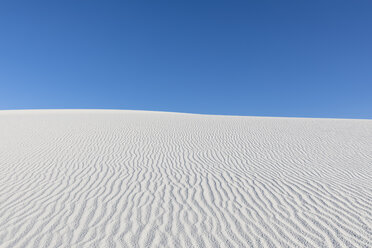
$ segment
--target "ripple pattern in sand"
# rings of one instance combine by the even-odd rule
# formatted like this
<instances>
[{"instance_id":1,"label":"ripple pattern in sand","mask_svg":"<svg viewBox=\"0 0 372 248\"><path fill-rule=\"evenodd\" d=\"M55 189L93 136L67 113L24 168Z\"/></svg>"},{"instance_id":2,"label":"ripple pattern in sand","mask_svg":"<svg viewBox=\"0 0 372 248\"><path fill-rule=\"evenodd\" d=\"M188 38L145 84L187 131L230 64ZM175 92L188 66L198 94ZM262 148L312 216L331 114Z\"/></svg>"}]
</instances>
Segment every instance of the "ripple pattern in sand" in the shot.
<instances>
[{"instance_id":1,"label":"ripple pattern in sand","mask_svg":"<svg viewBox=\"0 0 372 248\"><path fill-rule=\"evenodd\" d=\"M137 111L91 110L34 110L30 111L0 111L0 247L368 247L372 246L372 120L352 120L213 116Z\"/></svg>"}]
</instances>

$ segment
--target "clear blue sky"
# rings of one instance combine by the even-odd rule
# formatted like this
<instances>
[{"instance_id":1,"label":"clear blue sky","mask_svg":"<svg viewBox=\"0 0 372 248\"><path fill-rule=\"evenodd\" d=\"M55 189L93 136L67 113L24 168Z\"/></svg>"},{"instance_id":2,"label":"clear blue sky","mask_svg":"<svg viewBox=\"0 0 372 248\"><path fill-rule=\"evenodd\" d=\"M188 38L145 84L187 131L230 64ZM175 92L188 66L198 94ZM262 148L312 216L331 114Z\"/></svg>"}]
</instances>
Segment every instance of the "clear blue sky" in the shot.
<instances>
[{"instance_id":1,"label":"clear blue sky","mask_svg":"<svg viewBox=\"0 0 372 248\"><path fill-rule=\"evenodd\" d=\"M355 118L372 118L372 1L315 0L271 1L93 1L32 1L2 0L0 6L0 109L71 108L97 108L153 110L215 114L279 116Z\"/></svg>"}]
</instances>

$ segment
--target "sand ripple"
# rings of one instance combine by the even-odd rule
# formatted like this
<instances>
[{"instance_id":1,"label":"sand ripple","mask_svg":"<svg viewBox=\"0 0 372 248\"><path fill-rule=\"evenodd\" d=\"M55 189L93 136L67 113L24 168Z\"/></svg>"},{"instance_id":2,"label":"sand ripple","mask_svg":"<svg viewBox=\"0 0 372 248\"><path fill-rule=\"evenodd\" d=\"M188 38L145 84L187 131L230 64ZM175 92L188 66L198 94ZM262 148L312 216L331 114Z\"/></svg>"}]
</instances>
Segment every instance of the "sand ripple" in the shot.
<instances>
[{"instance_id":1,"label":"sand ripple","mask_svg":"<svg viewBox=\"0 0 372 248\"><path fill-rule=\"evenodd\" d=\"M31 111L0 111L0 247L7 247L372 247L372 120L347 120L210 116L142 111L86 110L35 110Z\"/></svg>"}]
</instances>

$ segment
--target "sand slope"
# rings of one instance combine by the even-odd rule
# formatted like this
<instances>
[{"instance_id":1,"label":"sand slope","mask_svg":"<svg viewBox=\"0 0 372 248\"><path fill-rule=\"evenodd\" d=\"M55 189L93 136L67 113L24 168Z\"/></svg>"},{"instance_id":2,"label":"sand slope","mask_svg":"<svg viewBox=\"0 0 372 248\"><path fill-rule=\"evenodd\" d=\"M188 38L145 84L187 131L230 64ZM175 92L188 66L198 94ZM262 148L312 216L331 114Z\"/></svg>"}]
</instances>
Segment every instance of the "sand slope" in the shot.
<instances>
[{"instance_id":1,"label":"sand slope","mask_svg":"<svg viewBox=\"0 0 372 248\"><path fill-rule=\"evenodd\" d=\"M26 111L0 111L0 247L372 247L372 120L350 120L211 116L157 112L100 110L32 110Z\"/></svg>"}]
</instances>

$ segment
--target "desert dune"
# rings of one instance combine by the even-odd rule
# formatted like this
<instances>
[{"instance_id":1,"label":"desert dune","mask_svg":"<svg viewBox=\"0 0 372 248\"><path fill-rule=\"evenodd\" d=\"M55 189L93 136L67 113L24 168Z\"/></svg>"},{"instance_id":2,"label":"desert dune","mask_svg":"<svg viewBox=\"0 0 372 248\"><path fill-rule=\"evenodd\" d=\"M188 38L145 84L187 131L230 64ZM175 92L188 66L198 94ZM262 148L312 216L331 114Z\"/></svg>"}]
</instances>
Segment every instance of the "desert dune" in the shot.
<instances>
[{"instance_id":1,"label":"desert dune","mask_svg":"<svg viewBox=\"0 0 372 248\"><path fill-rule=\"evenodd\" d=\"M225 116L142 111L110 110L15 110L0 112L0 247L230 247L372 247L372 120L292 118Z\"/></svg>"}]
</instances>

